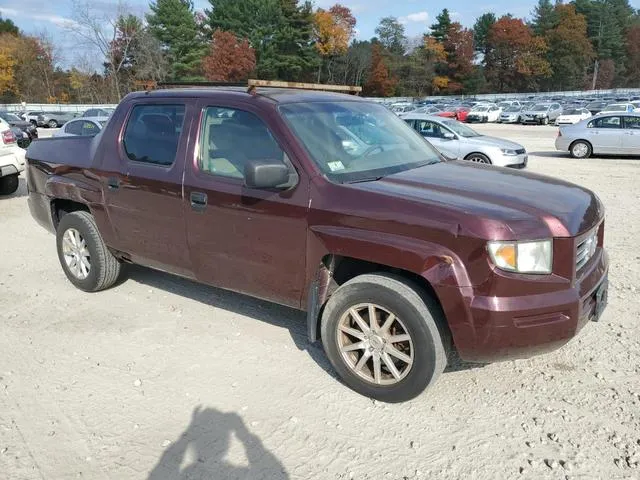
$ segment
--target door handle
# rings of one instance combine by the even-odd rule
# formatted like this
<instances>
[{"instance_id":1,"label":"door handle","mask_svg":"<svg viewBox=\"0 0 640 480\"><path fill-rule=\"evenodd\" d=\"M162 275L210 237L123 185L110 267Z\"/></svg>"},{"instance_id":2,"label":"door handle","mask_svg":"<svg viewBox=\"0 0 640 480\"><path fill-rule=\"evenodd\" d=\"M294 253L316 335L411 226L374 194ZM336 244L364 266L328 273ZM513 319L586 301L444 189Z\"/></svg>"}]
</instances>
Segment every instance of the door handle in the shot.
<instances>
[{"instance_id":1,"label":"door handle","mask_svg":"<svg viewBox=\"0 0 640 480\"><path fill-rule=\"evenodd\" d=\"M107 180L108 190L113 191L118 190L120 186L120 180L114 177L109 177Z\"/></svg>"},{"instance_id":2,"label":"door handle","mask_svg":"<svg viewBox=\"0 0 640 480\"><path fill-rule=\"evenodd\" d=\"M196 211L204 211L206 208L208 200L206 193L196 192L190 192L190 198L191 208Z\"/></svg>"}]
</instances>

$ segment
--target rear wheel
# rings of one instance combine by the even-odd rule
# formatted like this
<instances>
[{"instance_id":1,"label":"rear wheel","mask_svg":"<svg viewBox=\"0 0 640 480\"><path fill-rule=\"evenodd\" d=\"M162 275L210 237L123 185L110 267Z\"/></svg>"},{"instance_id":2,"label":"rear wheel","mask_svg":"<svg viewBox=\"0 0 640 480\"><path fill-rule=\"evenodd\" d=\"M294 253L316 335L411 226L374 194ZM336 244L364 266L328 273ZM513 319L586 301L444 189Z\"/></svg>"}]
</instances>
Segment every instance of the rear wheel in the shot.
<instances>
[{"instance_id":1,"label":"rear wheel","mask_svg":"<svg viewBox=\"0 0 640 480\"><path fill-rule=\"evenodd\" d=\"M341 378L347 385L360 394L386 402L401 402L414 398L430 385L434 383L446 366L445 334L439 331L437 321L443 321L443 316L438 306L432 300L422 297L418 287L400 277L382 274L368 274L356 277L343 285L332 295L323 311L321 328L323 345L328 358Z\"/></svg>"},{"instance_id":2,"label":"rear wheel","mask_svg":"<svg viewBox=\"0 0 640 480\"><path fill-rule=\"evenodd\" d=\"M56 128L58 127L58 123L55 119L51 119L48 123L47 125L51 128Z\"/></svg>"},{"instance_id":3,"label":"rear wheel","mask_svg":"<svg viewBox=\"0 0 640 480\"><path fill-rule=\"evenodd\" d=\"M582 159L590 157L592 153L592 149L591 145L587 142L582 140L578 140L571 144L569 151L573 158Z\"/></svg>"},{"instance_id":4,"label":"rear wheel","mask_svg":"<svg viewBox=\"0 0 640 480\"><path fill-rule=\"evenodd\" d=\"M491 164L491 160L485 155L481 153L470 153L465 159L472 162L477 163L487 164Z\"/></svg>"},{"instance_id":5,"label":"rear wheel","mask_svg":"<svg viewBox=\"0 0 640 480\"><path fill-rule=\"evenodd\" d=\"M8 195L12 194L17 191L19 184L19 174L12 174L4 177L0 177L0 195Z\"/></svg>"},{"instance_id":6,"label":"rear wheel","mask_svg":"<svg viewBox=\"0 0 640 480\"><path fill-rule=\"evenodd\" d=\"M57 247L59 260L64 271L70 282L83 291L94 292L108 288L116 282L120 274L121 264L108 249L102 240L94 219L90 213L83 211L76 211L63 216L59 223L57 230Z\"/></svg>"}]
</instances>

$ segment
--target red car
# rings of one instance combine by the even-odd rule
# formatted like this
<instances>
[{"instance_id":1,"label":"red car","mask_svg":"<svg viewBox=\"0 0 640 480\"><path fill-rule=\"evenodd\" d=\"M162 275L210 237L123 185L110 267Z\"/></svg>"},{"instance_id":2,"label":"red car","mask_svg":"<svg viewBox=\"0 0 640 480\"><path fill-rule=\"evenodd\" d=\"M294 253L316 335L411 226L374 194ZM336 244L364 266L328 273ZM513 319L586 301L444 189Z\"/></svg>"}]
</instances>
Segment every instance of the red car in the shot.
<instances>
[{"instance_id":1,"label":"red car","mask_svg":"<svg viewBox=\"0 0 640 480\"><path fill-rule=\"evenodd\" d=\"M467 107L462 107L450 106L448 107L443 107L442 111L435 114L438 116L448 118L453 118L460 121L465 121L468 113L470 109Z\"/></svg>"}]
</instances>

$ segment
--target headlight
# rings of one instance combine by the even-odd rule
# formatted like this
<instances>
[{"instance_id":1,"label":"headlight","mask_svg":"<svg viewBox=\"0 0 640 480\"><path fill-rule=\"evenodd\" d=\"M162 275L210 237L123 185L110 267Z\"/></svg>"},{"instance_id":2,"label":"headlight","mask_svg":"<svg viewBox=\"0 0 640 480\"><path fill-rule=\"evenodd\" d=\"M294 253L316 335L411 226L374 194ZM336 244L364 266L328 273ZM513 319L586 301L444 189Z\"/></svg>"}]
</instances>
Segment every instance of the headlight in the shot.
<instances>
[{"instance_id":1,"label":"headlight","mask_svg":"<svg viewBox=\"0 0 640 480\"><path fill-rule=\"evenodd\" d=\"M551 273L552 269L552 239L547 240L526 242L506 242L500 241L488 242L488 250L492 260L497 267L507 271L522 273L547 274Z\"/></svg>"},{"instance_id":2,"label":"headlight","mask_svg":"<svg viewBox=\"0 0 640 480\"><path fill-rule=\"evenodd\" d=\"M511 156L515 156L519 154L515 151L517 150L509 149L501 149L501 151L504 155Z\"/></svg>"}]
</instances>

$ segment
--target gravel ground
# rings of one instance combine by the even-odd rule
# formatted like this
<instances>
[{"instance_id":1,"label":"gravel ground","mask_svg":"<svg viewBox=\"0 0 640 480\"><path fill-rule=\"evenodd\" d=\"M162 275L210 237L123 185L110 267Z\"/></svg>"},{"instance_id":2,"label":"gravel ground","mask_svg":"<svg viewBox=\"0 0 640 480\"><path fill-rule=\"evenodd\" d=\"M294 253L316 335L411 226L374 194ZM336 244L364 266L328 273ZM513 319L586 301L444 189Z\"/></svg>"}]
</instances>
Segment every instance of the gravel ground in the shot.
<instances>
[{"instance_id":1,"label":"gravel ground","mask_svg":"<svg viewBox=\"0 0 640 480\"><path fill-rule=\"evenodd\" d=\"M607 208L606 244L611 257L610 303L600 323L589 324L576 339L557 352L536 358L475 367L459 364L450 367L435 386L414 401L393 405L378 403L353 393L335 378L320 347L307 345L303 313L141 268L133 268L121 285L99 294L84 294L68 284L57 262L54 238L36 225L28 213L24 180L17 195L0 200L0 323L0 479L224 479L228 478L363 479L505 478L596 479L640 478L640 251L637 246L640 235L640 161L615 159L574 160L553 151L556 128L482 125L476 129L522 142L531 153L529 170L570 180L595 190Z\"/></svg>"}]
</instances>

